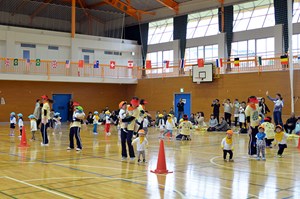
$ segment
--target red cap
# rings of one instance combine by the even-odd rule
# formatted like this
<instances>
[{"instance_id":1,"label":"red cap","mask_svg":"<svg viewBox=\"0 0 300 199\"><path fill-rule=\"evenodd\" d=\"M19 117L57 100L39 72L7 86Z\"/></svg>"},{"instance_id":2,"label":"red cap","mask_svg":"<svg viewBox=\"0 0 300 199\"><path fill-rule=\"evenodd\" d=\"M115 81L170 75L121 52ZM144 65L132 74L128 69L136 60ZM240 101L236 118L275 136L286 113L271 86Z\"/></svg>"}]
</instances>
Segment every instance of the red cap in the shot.
<instances>
[{"instance_id":1,"label":"red cap","mask_svg":"<svg viewBox=\"0 0 300 199\"><path fill-rule=\"evenodd\" d=\"M271 121L270 118L266 117L265 119L264 117L264 121Z\"/></svg>"},{"instance_id":2,"label":"red cap","mask_svg":"<svg viewBox=\"0 0 300 199\"><path fill-rule=\"evenodd\" d=\"M81 105L77 102L73 102L73 106L78 106Z\"/></svg>"},{"instance_id":3,"label":"red cap","mask_svg":"<svg viewBox=\"0 0 300 199\"><path fill-rule=\"evenodd\" d=\"M44 95L40 97L43 98L41 99L48 100L49 99L47 95Z\"/></svg>"},{"instance_id":4,"label":"red cap","mask_svg":"<svg viewBox=\"0 0 300 199\"><path fill-rule=\"evenodd\" d=\"M132 99L130 102L130 104L136 107L139 106L139 100L135 99Z\"/></svg>"}]
</instances>

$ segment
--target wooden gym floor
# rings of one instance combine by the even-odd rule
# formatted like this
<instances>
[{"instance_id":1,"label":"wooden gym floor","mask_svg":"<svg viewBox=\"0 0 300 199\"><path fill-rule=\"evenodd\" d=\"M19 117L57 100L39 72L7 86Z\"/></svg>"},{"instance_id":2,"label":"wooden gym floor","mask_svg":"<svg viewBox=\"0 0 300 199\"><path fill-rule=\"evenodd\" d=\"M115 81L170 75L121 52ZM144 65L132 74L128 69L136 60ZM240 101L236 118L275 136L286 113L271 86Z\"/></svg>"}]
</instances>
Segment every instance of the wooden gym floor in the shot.
<instances>
[{"instance_id":1,"label":"wooden gym floor","mask_svg":"<svg viewBox=\"0 0 300 199\"><path fill-rule=\"evenodd\" d=\"M103 133L103 126L99 127L101 132L97 137L91 133L92 126L81 132L84 150L80 152L66 150L68 143L68 129L65 125L63 135L52 135L52 130L48 129L50 140L50 147L40 147L40 132L37 136L38 140L34 142L29 141L30 147L26 149L17 147L20 141L18 137L8 137L9 131L8 124L0 124L0 199L11 198L113 198L119 199L136 198L149 198L154 199L165 198L169 199L178 198L196 199L203 198L269 198L300 198L300 152L296 147L295 140L288 143L288 147L281 159L274 158L277 149L267 149L267 162L248 159L247 150L248 135L235 135L235 147L234 156L235 162L224 162L221 156L220 141L226 135L222 133L209 133L197 131L193 132L192 141L171 141L165 140L165 146L167 169L175 172L167 175L156 175L149 171L156 168L157 158L159 147L158 130L151 128L148 138L149 144L146 154L148 163L139 165L136 161L132 162L121 162L121 148L116 129L112 126L112 136L106 138ZM30 133L27 127L27 138L30 138Z\"/></svg>"}]
</instances>

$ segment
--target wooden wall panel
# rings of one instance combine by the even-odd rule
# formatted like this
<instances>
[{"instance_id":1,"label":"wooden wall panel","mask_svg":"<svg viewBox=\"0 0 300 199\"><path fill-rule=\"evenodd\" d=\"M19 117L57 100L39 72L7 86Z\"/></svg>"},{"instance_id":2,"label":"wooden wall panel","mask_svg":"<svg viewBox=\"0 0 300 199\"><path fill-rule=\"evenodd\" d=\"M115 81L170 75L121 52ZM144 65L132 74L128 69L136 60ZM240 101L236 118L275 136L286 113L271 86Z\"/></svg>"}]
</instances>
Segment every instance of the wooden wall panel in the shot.
<instances>
[{"instance_id":1,"label":"wooden wall panel","mask_svg":"<svg viewBox=\"0 0 300 199\"><path fill-rule=\"evenodd\" d=\"M127 94L126 93L127 85L111 84L103 84L81 83L43 82L17 81L0 81L0 97L5 97L6 105L0 105L0 122L8 122L10 112L23 113L26 117L33 112L35 104L35 100L41 96L41 95L46 94L50 97L54 94L72 94L74 101L78 101L84 108L86 113L88 113L88 111L101 110L107 105L110 109L114 110L118 108L118 104L120 99L125 99Z\"/></svg>"},{"instance_id":2,"label":"wooden wall panel","mask_svg":"<svg viewBox=\"0 0 300 199\"><path fill-rule=\"evenodd\" d=\"M153 113L157 110L161 111L164 109L169 110L169 108L173 106L173 99L174 93L179 93L180 88L184 88L184 92L191 93L192 99L192 112L204 111L206 117L213 112L210 106L213 99L217 98L221 101L229 97L233 101L235 98L246 101L248 96L254 95L262 97L266 97L265 94L268 89L270 94L273 97L277 92L281 93L284 99L285 103L283 114L285 115L289 115L291 110L290 105L290 89L289 74L288 70L283 72L265 72L260 74L256 73L233 74L223 75L218 79L211 83L201 83L200 85L193 83L191 77L156 79L140 79L138 85L133 86L129 91L131 91L130 95L136 95L140 97L143 97L149 101L147 109ZM295 71L295 97L300 96L300 71ZM300 115L300 98L295 105L296 114ZM267 105L273 110L273 103L267 99ZM221 113L223 113L223 108L221 108Z\"/></svg>"},{"instance_id":3,"label":"wooden wall panel","mask_svg":"<svg viewBox=\"0 0 300 199\"><path fill-rule=\"evenodd\" d=\"M192 112L203 111L207 117L212 111L210 105L212 100L217 98L222 101L226 98L244 100L251 95L261 96L265 97L265 93L268 89L270 94L274 97L277 92L281 93L285 100L284 115L290 115L290 92L289 71L279 72L267 72L259 74L257 73L233 74L223 75L218 79L211 83L201 83L200 85L193 83L191 77L166 78L162 79L140 79L137 85L101 84L75 83L36 82L22 81L0 81L0 97L4 97L6 101L6 105L0 105L0 122L7 122L11 111L20 112L27 116L33 111L35 103L35 99L44 94L49 95L63 93L73 95L74 100L80 102L84 107L86 112L97 110L99 111L107 105L112 109L117 109L119 101L129 99L134 95L148 100L147 110L153 113L157 110L161 111L164 109L169 110L173 105L173 101L174 93L179 93L180 88L184 88L184 92L191 93L192 99ZM296 114L300 116L300 71L295 71L295 85L294 96L299 98L295 105ZM272 110L273 107L272 102L267 100L267 103ZM223 112L223 108L221 108L221 113Z\"/></svg>"}]
</instances>

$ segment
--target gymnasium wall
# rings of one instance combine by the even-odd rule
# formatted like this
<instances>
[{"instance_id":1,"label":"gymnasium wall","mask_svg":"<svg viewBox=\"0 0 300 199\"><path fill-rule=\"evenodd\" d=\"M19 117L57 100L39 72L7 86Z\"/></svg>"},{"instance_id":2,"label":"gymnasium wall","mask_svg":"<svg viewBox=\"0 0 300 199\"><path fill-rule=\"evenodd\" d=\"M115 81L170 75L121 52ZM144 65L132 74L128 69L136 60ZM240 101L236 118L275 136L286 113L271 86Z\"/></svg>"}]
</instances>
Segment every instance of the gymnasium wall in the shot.
<instances>
[{"instance_id":1,"label":"gymnasium wall","mask_svg":"<svg viewBox=\"0 0 300 199\"><path fill-rule=\"evenodd\" d=\"M35 102L38 97L39 99L41 95L46 94L50 97L54 94L72 94L74 101L78 101L83 107L87 115L89 111L101 110L107 106L112 110L118 109L118 104L121 99L125 99L127 95L126 92L127 86L118 84L107 84L85 83L78 83L44 82L22 81L0 81L0 97L4 97L6 104L4 105L0 105L0 122L9 122L9 114L13 111L17 113L21 112L25 117L27 121L27 116L33 112L35 106Z\"/></svg>"},{"instance_id":2,"label":"gymnasium wall","mask_svg":"<svg viewBox=\"0 0 300 199\"><path fill-rule=\"evenodd\" d=\"M133 60L135 65L140 65L141 59L141 48L136 41L118 39L94 36L76 34L75 38L72 39L70 33L41 30L6 26L0 25L0 57L17 58L23 58L23 51L26 50L30 52L30 59L53 60L61 61L70 60L76 62L79 60L83 60L85 55L89 57L89 63L94 63L95 60L99 60L101 64L109 64L111 60L115 60L117 65L126 65L127 67L128 60ZM115 55L116 52L122 52L122 55ZM34 47L26 45L31 44L35 45ZM57 47L57 49L49 48L50 47Z\"/></svg>"},{"instance_id":3,"label":"gymnasium wall","mask_svg":"<svg viewBox=\"0 0 300 199\"><path fill-rule=\"evenodd\" d=\"M171 106L173 108L173 103L174 93L180 93L180 88L184 88L184 92L191 93L192 112L204 111L207 120L213 109L210 107L212 100L218 98L222 103L224 99L230 98L233 102L235 98L246 101L249 96L254 95L261 97L266 97L265 93L268 90L271 96L275 96L277 92L281 93L284 99L285 105L283 112L284 115L289 115L291 110L290 105L290 89L289 74L288 70L283 72L265 72L260 74L256 73L232 74L222 75L220 79L216 79L211 83L201 83L200 85L193 83L191 77L166 78L162 79L140 79L137 85L130 85L129 95L134 95L145 98L149 103L146 108L152 113L158 110L161 111L165 108L168 112ZM300 98L300 71L295 71L294 82L295 87L294 94L295 96ZM295 103L296 114L300 116L300 99ZM272 111L273 109L273 102L266 100L267 104ZM220 113L223 114L223 109L221 106Z\"/></svg>"}]
</instances>

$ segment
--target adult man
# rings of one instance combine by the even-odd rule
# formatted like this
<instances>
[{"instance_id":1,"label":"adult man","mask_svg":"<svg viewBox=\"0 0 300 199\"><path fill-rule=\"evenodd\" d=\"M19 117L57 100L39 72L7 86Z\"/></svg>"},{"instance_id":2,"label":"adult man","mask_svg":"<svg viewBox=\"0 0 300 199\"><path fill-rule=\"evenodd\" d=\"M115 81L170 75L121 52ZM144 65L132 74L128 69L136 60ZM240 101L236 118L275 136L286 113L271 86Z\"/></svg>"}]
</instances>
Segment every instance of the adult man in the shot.
<instances>
[{"instance_id":1,"label":"adult man","mask_svg":"<svg viewBox=\"0 0 300 199\"><path fill-rule=\"evenodd\" d=\"M295 114L293 111L291 114L291 117L287 120L285 125L284 126L285 131L290 134L291 134L293 130L294 130L296 126L297 118L296 119Z\"/></svg>"},{"instance_id":2,"label":"adult man","mask_svg":"<svg viewBox=\"0 0 300 199\"><path fill-rule=\"evenodd\" d=\"M177 104L178 112L177 123L179 123L179 121L183 115L184 113L184 103L182 99L180 98L179 102Z\"/></svg>"}]
</instances>

